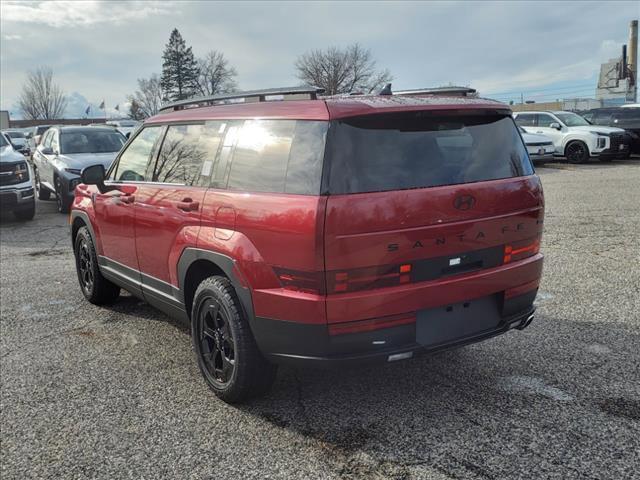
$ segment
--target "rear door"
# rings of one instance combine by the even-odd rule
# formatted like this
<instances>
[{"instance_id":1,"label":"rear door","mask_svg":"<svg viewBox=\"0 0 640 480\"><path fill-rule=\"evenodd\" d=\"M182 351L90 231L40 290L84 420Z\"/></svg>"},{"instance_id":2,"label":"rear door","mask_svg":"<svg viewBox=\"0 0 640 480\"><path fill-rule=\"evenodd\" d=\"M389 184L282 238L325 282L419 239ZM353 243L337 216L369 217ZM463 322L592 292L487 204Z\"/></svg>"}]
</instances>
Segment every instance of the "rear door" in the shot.
<instances>
[{"instance_id":1,"label":"rear door","mask_svg":"<svg viewBox=\"0 0 640 480\"><path fill-rule=\"evenodd\" d=\"M512 119L507 116L479 113L462 115L422 115L416 114L380 115L350 119L333 123L327 145L329 195L325 226L325 258L328 295L369 293L373 295L376 289L392 288L411 283L436 281L502 265L505 245L521 246L535 243L539 238L543 206L539 179L535 176L525 148ZM329 323L373 317L380 312L379 301L384 302L384 290L380 290L381 296L371 296L370 310L349 311L328 301L327 314Z\"/></svg>"},{"instance_id":2,"label":"rear door","mask_svg":"<svg viewBox=\"0 0 640 480\"><path fill-rule=\"evenodd\" d=\"M545 135L552 139L557 153L560 154L564 154L562 149L563 145L563 140L566 133L550 126L555 123L561 125L558 119L549 114L542 113L536 115L537 119L536 122L535 133ZM565 132L568 131L564 127Z\"/></svg>"},{"instance_id":3,"label":"rear door","mask_svg":"<svg viewBox=\"0 0 640 480\"><path fill-rule=\"evenodd\" d=\"M102 266L110 269L130 283L130 288L139 288L140 277L135 245L135 202L138 189L147 179L145 175L150 161L156 151L163 127L153 126L144 128L119 156L110 172L107 185L115 188L105 193L96 192L94 199L94 207L96 218L95 228L99 231L98 239L102 246L102 257L100 261Z\"/></svg>"},{"instance_id":4,"label":"rear door","mask_svg":"<svg viewBox=\"0 0 640 480\"><path fill-rule=\"evenodd\" d=\"M149 165L146 175L150 182L139 185L136 195L136 247L143 285L169 295L173 295L172 284L176 286L175 269L182 251L187 246L195 246L200 224L204 196L210 181L211 171L216 152L214 143L215 133L215 126L205 123L186 125L172 125L168 127L156 160Z\"/></svg>"}]
</instances>

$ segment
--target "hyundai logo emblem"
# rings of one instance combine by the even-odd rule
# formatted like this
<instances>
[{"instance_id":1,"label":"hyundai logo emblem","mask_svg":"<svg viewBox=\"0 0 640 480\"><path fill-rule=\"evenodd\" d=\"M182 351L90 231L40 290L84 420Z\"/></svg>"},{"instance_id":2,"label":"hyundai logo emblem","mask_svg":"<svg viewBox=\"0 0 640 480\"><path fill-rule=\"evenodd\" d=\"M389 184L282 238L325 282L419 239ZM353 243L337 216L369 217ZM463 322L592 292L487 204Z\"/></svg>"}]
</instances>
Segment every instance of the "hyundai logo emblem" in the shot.
<instances>
[{"instance_id":1,"label":"hyundai logo emblem","mask_svg":"<svg viewBox=\"0 0 640 480\"><path fill-rule=\"evenodd\" d=\"M456 197L454 201L454 207L459 210L470 210L474 206L476 201L474 196L469 195L461 195Z\"/></svg>"}]
</instances>

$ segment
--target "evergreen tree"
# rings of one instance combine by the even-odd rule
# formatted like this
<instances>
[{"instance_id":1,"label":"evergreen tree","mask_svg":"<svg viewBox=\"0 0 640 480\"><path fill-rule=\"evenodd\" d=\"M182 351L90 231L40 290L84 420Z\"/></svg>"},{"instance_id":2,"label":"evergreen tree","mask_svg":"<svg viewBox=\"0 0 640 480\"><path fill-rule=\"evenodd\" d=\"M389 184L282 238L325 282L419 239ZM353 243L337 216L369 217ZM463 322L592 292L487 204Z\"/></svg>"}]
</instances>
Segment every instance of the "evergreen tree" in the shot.
<instances>
[{"instance_id":1,"label":"evergreen tree","mask_svg":"<svg viewBox=\"0 0 640 480\"><path fill-rule=\"evenodd\" d=\"M169 100L174 101L189 98L195 95L199 88L198 81L199 72L198 65L194 57L191 47L187 48L185 42L177 29L173 29L169 41L165 48L163 55L163 67L161 79L161 86L165 100Z\"/></svg>"}]
</instances>

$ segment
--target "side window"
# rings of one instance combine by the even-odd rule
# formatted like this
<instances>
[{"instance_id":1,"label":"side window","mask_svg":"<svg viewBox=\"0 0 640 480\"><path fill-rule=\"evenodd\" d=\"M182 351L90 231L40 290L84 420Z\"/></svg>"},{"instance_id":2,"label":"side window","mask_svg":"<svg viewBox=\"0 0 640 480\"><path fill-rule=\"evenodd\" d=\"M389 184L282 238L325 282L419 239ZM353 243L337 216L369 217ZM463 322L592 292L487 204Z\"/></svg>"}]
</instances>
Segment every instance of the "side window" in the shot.
<instances>
[{"instance_id":1,"label":"side window","mask_svg":"<svg viewBox=\"0 0 640 480\"><path fill-rule=\"evenodd\" d=\"M318 195L320 192L320 188L328 122L318 121L297 121L290 153L286 175L285 192L288 193Z\"/></svg>"},{"instance_id":2,"label":"side window","mask_svg":"<svg viewBox=\"0 0 640 480\"><path fill-rule=\"evenodd\" d=\"M597 125L607 126L610 125L612 115L612 111L601 111L597 112L592 122Z\"/></svg>"},{"instance_id":3,"label":"side window","mask_svg":"<svg viewBox=\"0 0 640 480\"><path fill-rule=\"evenodd\" d=\"M110 176L110 180L121 181L143 181L147 180L145 174L152 152L162 131L162 126L153 126L144 128L129 145L121 155L117 164Z\"/></svg>"},{"instance_id":4,"label":"side window","mask_svg":"<svg viewBox=\"0 0 640 480\"><path fill-rule=\"evenodd\" d=\"M208 122L207 124L189 125L173 125L168 127L157 161L146 175L152 182L177 183L192 186L197 185L208 186L214 162L219 148L221 136L218 132L221 122Z\"/></svg>"},{"instance_id":5,"label":"side window","mask_svg":"<svg viewBox=\"0 0 640 480\"><path fill-rule=\"evenodd\" d=\"M545 114L538 114L537 117L537 126L540 127L545 127L549 128L552 123L558 123L558 121L554 119L551 115Z\"/></svg>"},{"instance_id":6,"label":"side window","mask_svg":"<svg viewBox=\"0 0 640 480\"><path fill-rule=\"evenodd\" d=\"M515 120L517 124L523 127L529 127L534 126L535 122L535 115L533 114L518 114L518 115Z\"/></svg>"},{"instance_id":7,"label":"side window","mask_svg":"<svg viewBox=\"0 0 640 480\"><path fill-rule=\"evenodd\" d=\"M253 191L258 192L284 192L288 161L296 123L292 120L246 120L242 128L234 153L229 175L228 189Z\"/></svg>"},{"instance_id":8,"label":"side window","mask_svg":"<svg viewBox=\"0 0 640 480\"><path fill-rule=\"evenodd\" d=\"M581 116L591 123L595 122L594 121L594 118L593 118L595 114L592 112L588 112L584 114Z\"/></svg>"},{"instance_id":9,"label":"side window","mask_svg":"<svg viewBox=\"0 0 640 480\"><path fill-rule=\"evenodd\" d=\"M226 178L228 166L230 162L233 150L238 140L239 134L244 121L231 121L229 122L220 122L218 129L218 133L223 139L219 157L215 167L215 171L212 176L211 186L215 188L225 188L227 182Z\"/></svg>"}]
</instances>

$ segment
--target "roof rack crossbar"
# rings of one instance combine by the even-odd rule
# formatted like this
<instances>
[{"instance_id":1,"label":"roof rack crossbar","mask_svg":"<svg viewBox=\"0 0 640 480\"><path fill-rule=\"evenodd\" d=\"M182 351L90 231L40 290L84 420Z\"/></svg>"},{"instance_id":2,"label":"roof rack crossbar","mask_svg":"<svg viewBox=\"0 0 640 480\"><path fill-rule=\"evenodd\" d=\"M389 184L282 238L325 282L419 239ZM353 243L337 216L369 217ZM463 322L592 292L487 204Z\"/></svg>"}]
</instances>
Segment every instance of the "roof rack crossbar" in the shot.
<instances>
[{"instance_id":1,"label":"roof rack crossbar","mask_svg":"<svg viewBox=\"0 0 640 480\"><path fill-rule=\"evenodd\" d=\"M311 86L301 86L297 87L288 87L267 89L259 90L245 91L192 98L173 102L161 106L160 112L164 112L172 110L181 110L191 106L193 108L215 105L228 100L252 99L256 98L261 102L266 101L266 97L273 96L308 95L310 99L314 100L325 91L323 88Z\"/></svg>"}]
</instances>

